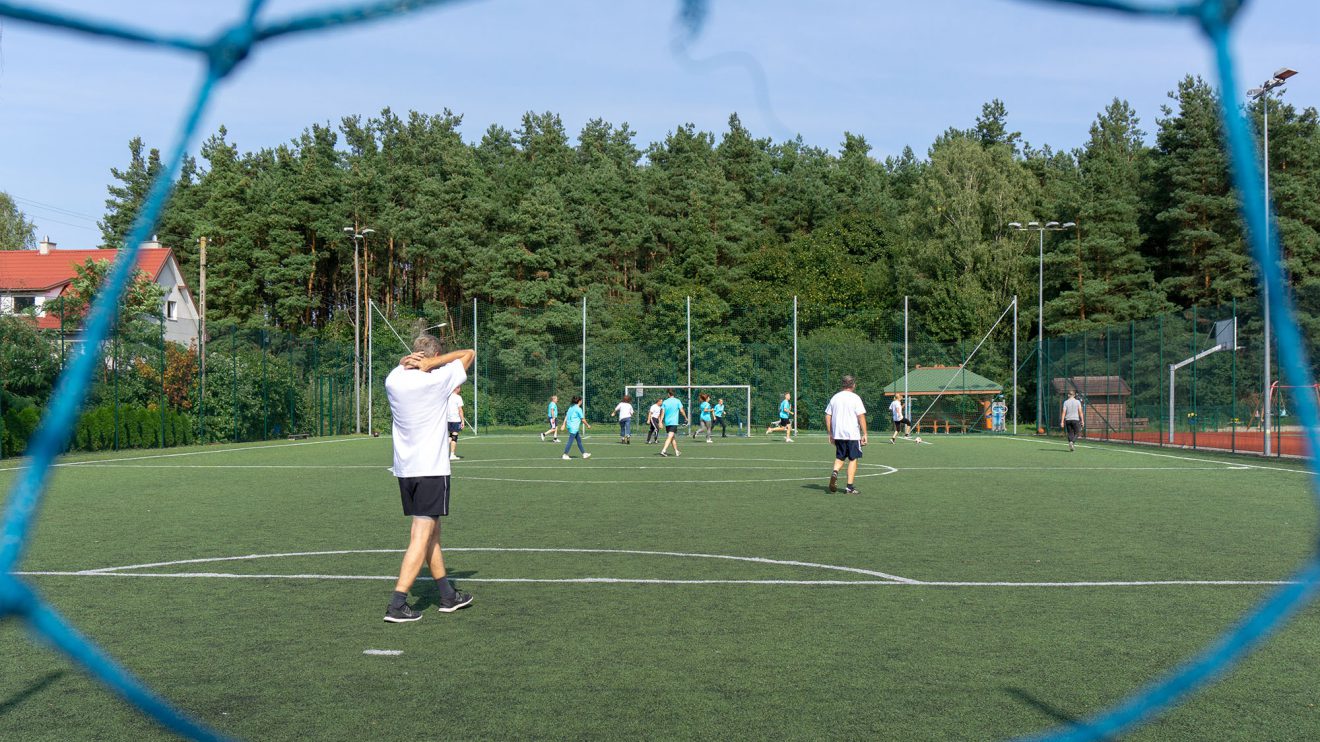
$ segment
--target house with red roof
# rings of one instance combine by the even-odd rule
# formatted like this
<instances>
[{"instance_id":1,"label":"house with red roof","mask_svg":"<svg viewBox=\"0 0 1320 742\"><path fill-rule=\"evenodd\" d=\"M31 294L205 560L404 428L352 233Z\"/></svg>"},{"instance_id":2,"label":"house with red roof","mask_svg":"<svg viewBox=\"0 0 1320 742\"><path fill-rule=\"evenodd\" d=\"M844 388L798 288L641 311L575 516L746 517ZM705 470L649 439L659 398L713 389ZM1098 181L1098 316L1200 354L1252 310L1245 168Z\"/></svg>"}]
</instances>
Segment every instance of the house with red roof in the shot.
<instances>
[{"instance_id":1,"label":"house with red roof","mask_svg":"<svg viewBox=\"0 0 1320 742\"><path fill-rule=\"evenodd\" d=\"M84 264L89 259L109 261L115 258L118 251L97 249L83 250L57 249L54 243L44 239L36 250L0 250L0 314L15 314L29 310L34 310L38 328L63 331L68 338L76 341L83 328L63 323L57 311L46 311L46 305L67 292L76 276L76 267ZM185 345L195 344L198 339L199 316L172 250L152 241L143 244L137 253L137 268L164 290L161 309L166 339Z\"/></svg>"}]
</instances>

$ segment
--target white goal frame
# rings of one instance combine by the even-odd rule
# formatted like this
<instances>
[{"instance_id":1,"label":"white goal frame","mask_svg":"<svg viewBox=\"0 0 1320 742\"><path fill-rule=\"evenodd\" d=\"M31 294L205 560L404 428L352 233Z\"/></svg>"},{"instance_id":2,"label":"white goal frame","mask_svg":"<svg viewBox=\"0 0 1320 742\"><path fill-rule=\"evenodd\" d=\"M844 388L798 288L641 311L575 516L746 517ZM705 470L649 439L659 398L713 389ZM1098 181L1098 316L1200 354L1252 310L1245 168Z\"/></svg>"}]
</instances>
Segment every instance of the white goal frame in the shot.
<instances>
[{"instance_id":1,"label":"white goal frame","mask_svg":"<svg viewBox=\"0 0 1320 742\"><path fill-rule=\"evenodd\" d=\"M647 390L659 390L662 394L668 390L672 389L676 391L682 390L693 391L729 389L739 389L744 390L746 403L745 427L747 436L751 437L752 419L752 385L742 384L723 385L715 384L648 384L639 382L624 387L624 393L632 396L634 400L640 401L644 398ZM689 423L692 421L690 404L684 408L688 409Z\"/></svg>"}]
</instances>

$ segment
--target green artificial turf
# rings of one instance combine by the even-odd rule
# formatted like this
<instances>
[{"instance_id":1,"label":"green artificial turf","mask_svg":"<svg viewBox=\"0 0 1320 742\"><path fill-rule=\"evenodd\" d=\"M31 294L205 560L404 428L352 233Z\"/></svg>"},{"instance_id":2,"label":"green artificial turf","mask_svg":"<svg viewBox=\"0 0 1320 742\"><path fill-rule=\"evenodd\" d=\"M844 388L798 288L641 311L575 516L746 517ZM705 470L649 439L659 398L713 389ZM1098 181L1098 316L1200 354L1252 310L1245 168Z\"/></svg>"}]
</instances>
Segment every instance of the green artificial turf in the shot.
<instances>
[{"instance_id":1,"label":"green artificial turf","mask_svg":"<svg viewBox=\"0 0 1320 742\"><path fill-rule=\"evenodd\" d=\"M463 439L455 466L453 512L442 532L450 574L477 600L461 612L440 615L426 570L412 593L426 618L403 626L380 621L407 537L385 439L338 439L74 457L57 470L22 570L63 573L149 563L114 575L33 575L26 578L76 625L162 694L222 732L253 740L418 738L851 738L931 740L1007 738L1084 718L1163 672L1216 636L1271 589L1260 585L901 585L878 575L942 583L1052 583L1280 579L1309 552L1317 517L1302 469L1285 462L1116 446L1067 449L1044 439L936 436L925 446L878 436L866 451L856 497L824 491L833 448L820 436L685 443L679 460L599 432L587 440L593 459L561 461L562 448L529 435ZM1313 739L1320 736L1320 610L1310 609L1221 683L1133 736L1151 740ZM0 627L0 739L158 739L167 735L9 620ZM265 554L301 555L178 564L159 563ZM402 651L398 656L364 656L367 649Z\"/></svg>"}]
</instances>

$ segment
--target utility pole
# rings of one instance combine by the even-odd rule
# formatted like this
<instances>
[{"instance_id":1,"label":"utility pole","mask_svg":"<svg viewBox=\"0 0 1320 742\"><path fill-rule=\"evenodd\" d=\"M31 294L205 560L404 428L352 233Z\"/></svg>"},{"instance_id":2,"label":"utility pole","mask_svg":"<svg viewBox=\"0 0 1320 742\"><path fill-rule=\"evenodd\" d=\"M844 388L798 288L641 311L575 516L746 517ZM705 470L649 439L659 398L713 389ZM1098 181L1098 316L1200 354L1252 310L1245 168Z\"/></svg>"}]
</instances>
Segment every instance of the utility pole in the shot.
<instances>
[{"instance_id":1,"label":"utility pole","mask_svg":"<svg viewBox=\"0 0 1320 742\"><path fill-rule=\"evenodd\" d=\"M199 390L200 404L203 411L202 419L204 420L205 400L206 361L206 314L207 310L206 297L206 280L207 260L206 251L208 239L205 235L199 238L199 314L198 333L199 355Z\"/></svg>"}]
</instances>

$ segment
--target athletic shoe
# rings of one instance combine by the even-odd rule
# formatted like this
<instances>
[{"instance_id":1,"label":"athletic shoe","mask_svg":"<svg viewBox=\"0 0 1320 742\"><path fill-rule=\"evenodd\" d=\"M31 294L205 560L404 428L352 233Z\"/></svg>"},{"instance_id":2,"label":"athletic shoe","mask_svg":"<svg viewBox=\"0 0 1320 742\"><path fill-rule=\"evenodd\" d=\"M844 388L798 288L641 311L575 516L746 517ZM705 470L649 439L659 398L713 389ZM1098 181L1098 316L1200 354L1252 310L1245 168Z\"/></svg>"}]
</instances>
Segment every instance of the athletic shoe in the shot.
<instances>
[{"instance_id":1,"label":"athletic shoe","mask_svg":"<svg viewBox=\"0 0 1320 742\"><path fill-rule=\"evenodd\" d=\"M450 459L452 461L457 461L461 459L457 455L451 454Z\"/></svg>"},{"instance_id":2,"label":"athletic shoe","mask_svg":"<svg viewBox=\"0 0 1320 742\"><path fill-rule=\"evenodd\" d=\"M668 455L665 451L661 450L663 451L659 452L659 455L663 457L668 457Z\"/></svg>"},{"instance_id":3,"label":"athletic shoe","mask_svg":"<svg viewBox=\"0 0 1320 742\"><path fill-rule=\"evenodd\" d=\"M858 495L859 491L852 485L847 485L845 490L845 494Z\"/></svg>"},{"instance_id":4,"label":"athletic shoe","mask_svg":"<svg viewBox=\"0 0 1320 742\"><path fill-rule=\"evenodd\" d=\"M1074 445L1072 441L1069 441L1069 451L1073 451L1074 449Z\"/></svg>"},{"instance_id":5,"label":"athletic shoe","mask_svg":"<svg viewBox=\"0 0 1320 742\"><path fill-rule=\"evenodd\" d=\"M418 620L422 618L422 613L418 612L414 610L406 604L398 608L388 608L383 620L387 622L398 623L410 622Z\"/></svg>"},{"instance_id":6,"label":"athletic shoe","mask_svg":"<svg viewBox=\"0 0 1320 742\"><path fill-rule=\"evenodd\" d=\"M891 438L889 442L890 442L891 445L896 443L894 442L896 442L894 438Z\"/></svg>"},{"instance_id":7,"label":"athletic shoe","mask_svg":"<svg viewBox=\"0 0 1320 742\"><path fill-rule=\"evenodd\" d=\"M456 592L453 600L449 601L441 600L438 606L439 611L445 613L451 613L472 603L473 601L473 596L469 594L461 592Z\"/></svg>"},{"instance_id":8,"label":"athletic shoe","mask_svg":"<svg viewBox=\"0 0 1320 742\"><path fill-rule=\"evenodd\" d=\"M831 493L835 493L837 490L837 482L839 471L832 471L829 479L828 490Z\"/></svg>"},{"instance_id":9,"label":"athletic shoe","mask_svg":"<svg viewBox=\"0 0 1320 742\"><path fill-rule=\"evenodd\" d=\"M674 453L674 456L677 457L681 456L681 453L676 449Z\"/></svg>"},{"instance_id":10,"label":"athletic shoe","mask_svg":"<svg viewBox=\"0 0 1320 742\"><path fill-rule=\"evenodd\" d=\"M704 441L707 443L711 443L713 442L711 438L708 438Z\"/></svg>"},{"instance_id":11,"label":"athletic shoe","mask_svg":"<svg viewBox=\"0 0 1320 742\"><path fill-rule=\"evenodd\" d=\"M905 433L904 436L905 439L909 439L911 438L911 434L909 433Z\"/></svg>"},{"instance_id":12,"label":"athletic shoe","mask_svg":"<svg viewBox=\"0 0 1320 742\"><path fill-rule=\"evenodd\" d=\"M544 442L545 440L545 434L541 432L540 437L541 442Z\"/></svg>"},{"instance_id":13,"label":"athletic shoe","mask_svg":"<svg viewBox=\"0 0 1320 742\"><path fill-rule=\"evenodd\" d=\"M553 437L553 442L557 443L562 442L556 436L554 439Z\"/></svg>"},{"instance_id":14,"label":"athletic shoe","mask_svg":"<svg viewBox=\"0 0 1320 742\"><path fill-rule=\"evenodd\" d=\"M563 454L561 458L564 460L569 460L572 458L567 454Z\"/></svg>"},{"instance_id":15,"label":"athletic shoe","mask_svg":"<svg viewBox=\"0 0 1320 742\"><path fill-rule=\"evenodd\" d=\"M588 452L582 454L582 459L586 459L590 458L592 454Z\"/></svg>"},{"instance_id":16,"label":"athletic shoe","mask_svg":"<svg viewBox=\"0 0 1320 742\"><path fill-rule=\"evenodd\" d=\"M793 439L789 438L786 438L784 442L791 443L793 442Z\"/></svg>"}]
</instances>

